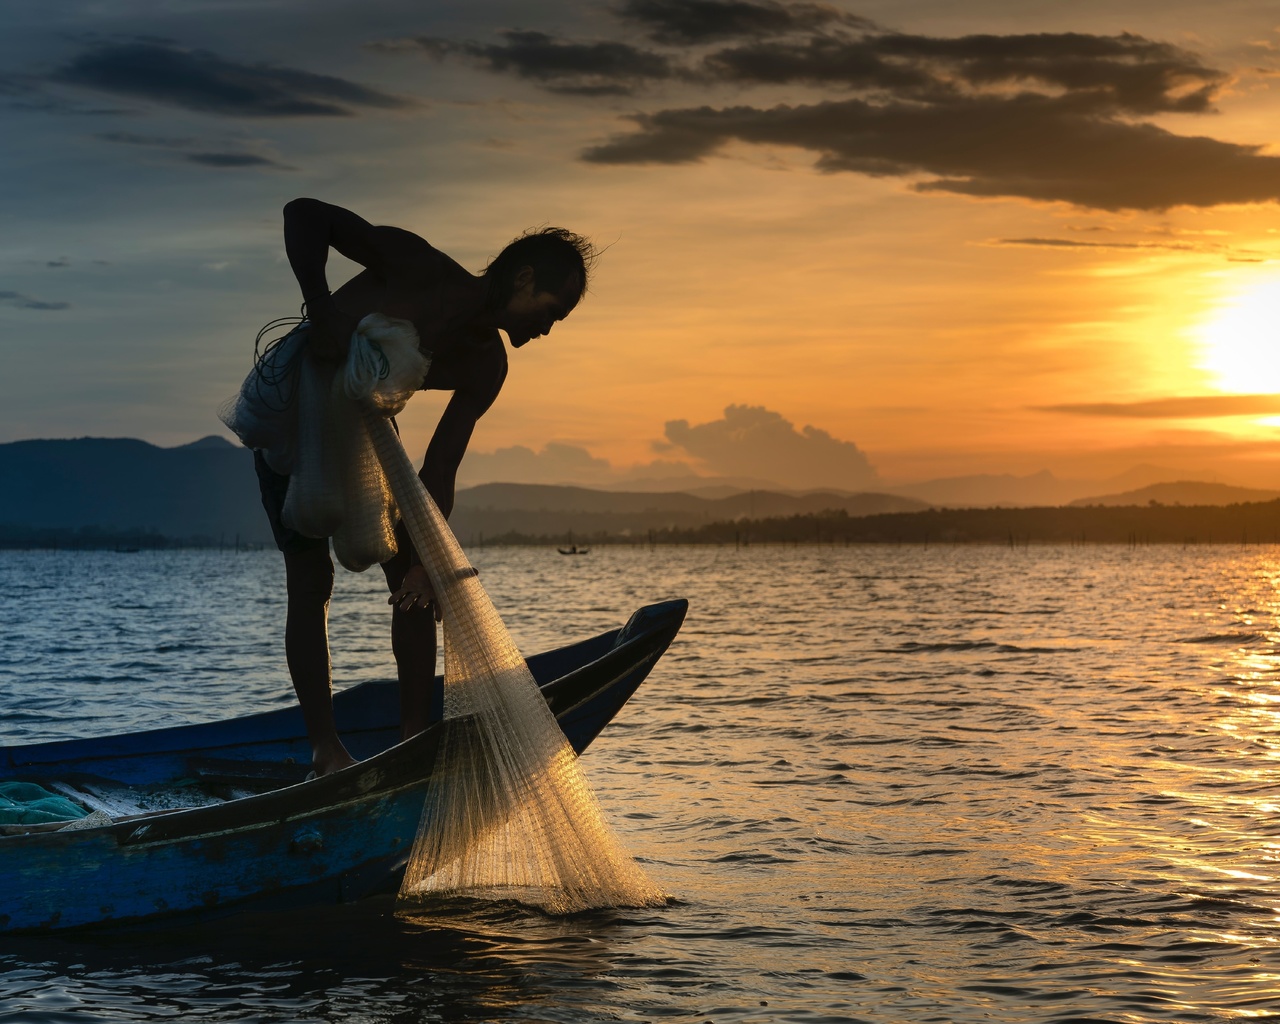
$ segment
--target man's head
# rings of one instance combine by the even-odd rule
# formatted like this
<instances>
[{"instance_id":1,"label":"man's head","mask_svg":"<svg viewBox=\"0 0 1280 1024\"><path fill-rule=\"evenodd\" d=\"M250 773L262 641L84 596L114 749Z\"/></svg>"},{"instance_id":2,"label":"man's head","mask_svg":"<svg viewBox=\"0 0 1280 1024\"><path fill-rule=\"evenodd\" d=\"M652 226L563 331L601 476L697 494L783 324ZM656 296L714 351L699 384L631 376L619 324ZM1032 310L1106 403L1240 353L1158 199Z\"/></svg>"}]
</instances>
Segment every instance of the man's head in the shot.
<instances>
[{"instance_id":1,"label":"man's head","mask_svg":"<svg viewBox=\"0 0 1280 1024\"><path fill-rule=\"evenodd\" d=\"M569 313L585 293L589 273L597 254L589 240L565 229L550 227L527 233L512 241L484 270L485 307L509 322L508 330L513 346L518 347L534 337L548 332L552 324Z\"/></svg>"}]
</instances>

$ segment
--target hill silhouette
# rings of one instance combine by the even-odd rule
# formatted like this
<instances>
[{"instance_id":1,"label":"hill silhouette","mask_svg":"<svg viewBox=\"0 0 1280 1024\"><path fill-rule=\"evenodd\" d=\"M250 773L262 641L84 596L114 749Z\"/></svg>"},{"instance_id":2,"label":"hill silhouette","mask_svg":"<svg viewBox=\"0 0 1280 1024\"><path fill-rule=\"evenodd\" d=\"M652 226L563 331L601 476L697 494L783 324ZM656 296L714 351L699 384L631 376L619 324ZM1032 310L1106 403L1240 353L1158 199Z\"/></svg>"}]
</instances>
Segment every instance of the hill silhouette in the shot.
<instances>
[{"instance_id":1,"label":"hill silhouette","mask_svg":"<svg viewBox=\"0 0 1280 1024\"><path fill-rule=\"evenodd\" d=\"M941 509L895 495L830 491L795 495L758 489L716 498L679 492L620 492L578 487L519 484L487 484L459 491L451 522L465 545L487 542L548 543L572 539L592 543L649 539L671 542L1052 542L1274 542L1280 539L1280 501L1240 503L1239 498L1274 494L1204 482L1152 485L1135 491L1051 507ZM217 436L167 449L132 439L31 440L0 444L0 544L11 546L90 546L202 544L271 544L270 531L261 507L251 453Z\"/></svg>"},{"instance_id":2,"label":"hill silhouette","mask_svg":"<svg viewBox=\"0 0 1280 1024\"><path fill-rule=\"evenodd\" d=\"M83 438L66 440L27 440L0 445L0 527L11 534L22 529L59 532L93 530L109 533L136 532L160 535L175 540L208 543L227 542L270 543L270 530L261 508L251 452L218 437L209 437L182 447L161 448L136 439Z\"/></svg>"},{"instance_id":3,"label":"hill silhouette","mask_svg":"<svg viewBox=\"0 0 1280 1024\"><path fill-rule=\"evenodd\" d=\"M1075 507L1144 505L1153 503L1168 505L1201 506L1218 506L1254 502L1265 502L1280 498L1280 491L1255 489L1217 483L1182 481L1181 482L1159 483L1122 493L1080 498L1069 503Z\"/></svg>"},{"instance_id":4,"label":"hill silhouette","mask_svg":"<svg viewBox=\"0 0 1280 1024\"><path fill-rule=\"evenodd\" d=\"M137 439L82 438L65 440L29 440L0 444L0 543L40 545L46 543L113 544L128 534L181 543L271 544L271 533L261 506L251 452L220 437L210 436L188 445L164 449ZM516 533L557 538L568 534L645 535L649 530L693 528L715 520L840 510L852 516L927 508L924 502L890 495L822 492L802 496L755 490L716 499L677 492L613 492L587 488L518 484L489 484L459 491L451 524L464 542Z\"/></svg>"}]
</instances>

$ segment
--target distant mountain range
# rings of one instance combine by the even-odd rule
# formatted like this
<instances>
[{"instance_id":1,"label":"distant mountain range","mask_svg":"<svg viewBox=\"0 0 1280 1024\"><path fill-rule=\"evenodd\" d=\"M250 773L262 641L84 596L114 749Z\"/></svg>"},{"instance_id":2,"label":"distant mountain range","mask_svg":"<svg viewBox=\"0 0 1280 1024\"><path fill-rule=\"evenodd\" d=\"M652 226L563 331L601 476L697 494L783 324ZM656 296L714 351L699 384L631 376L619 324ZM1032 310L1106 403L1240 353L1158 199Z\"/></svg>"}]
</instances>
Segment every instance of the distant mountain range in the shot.
<instances>
[{"instance_id":1,"label":"distant mountain range","mask_svg":"<svg viewBox=\"0 0 1280 1024\"><path fill-rule=\"evenodd\" d=\"M1217 505L1273 499L1280 493L1202 482L1159 483L1149 478L1169 471L1142 467L1109 482L1137 490L1106 489L1107 482L1063 481L1046 472L1023 477L990 475L951 478L893 488L896 493L811 492L799 494L767 489L734 490L724 481L709 481L697 491L608 491L580 487L493 483L459 490L451 522L463 543L500 539L505 533L564 540L572 534L583 540L599 535L644 537L650 530L693 530L714 522L816 515L833 510L857 517L913 512L931 507L1068 505ZM217 436L170 449L131 439L30 440L0 444L0 542L49 530L144 531L185 542L271 544L271 534L261 506L250 452Z\"/></svg>"},{"instance_id":2,"label":"distant mountain range","mask_svg":"<svg viewBox=\"0 0 1280 1024\"><path fill-rule=\"evenodd\" d=\"M1169 505L1196 506L1223 506L1233 504L1265 502L1280 498L1280 491L1253 489L1217 483L1183 481L1168 483L1160 483L1121 493L1082 498L1069 503L1076 507L1096 506Z\"/></svg>"},{"instance_id":3,"label":"distant mountain range","mask_svg":"<svg viewBox=\"0 0 1280 1024\"><path fill-rule=\"evenodd\" d=\"M69 440L31 440L0 444L0 528L28 527L49 530L72 530L93 527L108 531L140 530L182 540L234 543L237 536L245 543L267 543L272 539L269 526L262 510L251 452L216 436L184 446L164 449L135 439L82 438Z\"/></svg>"},{"instance_id":4,"label":"distant mountain range","mask_svg":"<svg viewBox=\"0 0 1280 1024\"><path fill-rule=\"evenodd\" d=\"M1203 487L1204 504L1220 504L1249 499L1229 498L1220 502L1213 499L1213 487L1224 487L1224 492L1247 490L1214 483L1167 484L1180 476L1176 470L1150 465L1138 465L1118 475L1100 480L1062 479L1047 470L1024 476L1005 474L980 474L896 485L886 488L893 493L913 497L937 506L955 508L978 507L1048 507L1066 505L1079 501L1096 504L1107 503L1090 495L1105 495L1122 499L1154 485L1173 487ZM1144 504L1150 499L1135 497L1133 503ZM1192 502L1179 498L1184 505Z\"/></svg>"}]
</instances>

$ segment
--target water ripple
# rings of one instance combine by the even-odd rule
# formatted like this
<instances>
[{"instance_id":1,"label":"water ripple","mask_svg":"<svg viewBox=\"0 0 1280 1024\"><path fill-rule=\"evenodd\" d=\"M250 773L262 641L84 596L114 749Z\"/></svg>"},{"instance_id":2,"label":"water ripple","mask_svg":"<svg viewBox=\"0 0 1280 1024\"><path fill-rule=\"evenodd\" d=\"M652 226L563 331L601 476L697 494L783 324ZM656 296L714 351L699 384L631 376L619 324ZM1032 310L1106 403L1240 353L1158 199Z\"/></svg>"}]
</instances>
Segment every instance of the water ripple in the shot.
<instances>
[{"instance_id":1,"label":"water ripple","mask_svg":"<svg viewBox=\"0 0 1280 1024\"><path fill-rule=\"evenodd\" d=\"M522 649L536 651L615 626L643 602L688 596L691 617L676 644L584 761L604 808L633 849L676 897L666 909L550 919L507 905L444 904L397 918L389 901L105 937L22 939L0 947L0 1018L9 1021L313 1020L863 1022L1122 1024L1280 1018L1280 650L1280 554L1271 549L933 547L596 549L569 571L550 550L482 548L473 556ZM0 633L0 737L31 741L220 717L292 702L279 639L283 597L275 553L74 554L34 553L0 554L7 629ZM331 619L337 685L393 675L381 579L340 573ZM74 581L74 597L44 581Z\"/></svg>"}]
</instances>

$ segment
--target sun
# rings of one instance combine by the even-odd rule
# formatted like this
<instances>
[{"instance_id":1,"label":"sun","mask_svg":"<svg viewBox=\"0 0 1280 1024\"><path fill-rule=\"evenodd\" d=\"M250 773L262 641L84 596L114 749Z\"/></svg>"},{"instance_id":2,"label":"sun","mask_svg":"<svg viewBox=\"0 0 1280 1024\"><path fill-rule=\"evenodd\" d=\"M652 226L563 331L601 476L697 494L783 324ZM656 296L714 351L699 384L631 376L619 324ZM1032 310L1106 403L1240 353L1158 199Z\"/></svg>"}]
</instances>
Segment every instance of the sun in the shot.
<instances>
[{"instance_id":1,"label":"sun","mask_svg":"<svg viewBox=\"0 0 1280 1024\"><path fill-rule=\"evenodd\" d=\"M1227 296L1193 332L1199 348L1198 366L1209 374L1215 384L1221 391L1245 394L1280 393L1280 276L1273 271L1267 277L1258 279Z\"/></svg>"}]
</instances>

